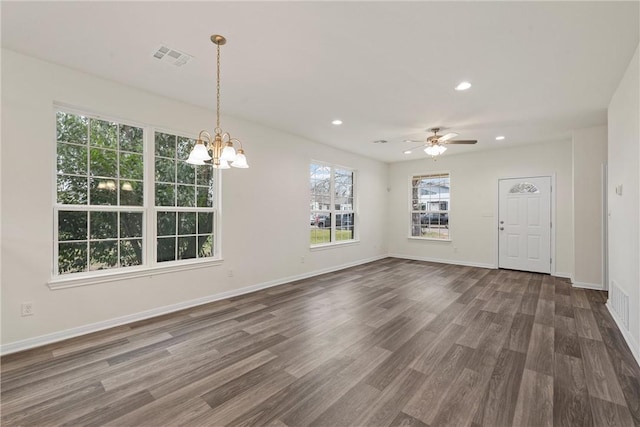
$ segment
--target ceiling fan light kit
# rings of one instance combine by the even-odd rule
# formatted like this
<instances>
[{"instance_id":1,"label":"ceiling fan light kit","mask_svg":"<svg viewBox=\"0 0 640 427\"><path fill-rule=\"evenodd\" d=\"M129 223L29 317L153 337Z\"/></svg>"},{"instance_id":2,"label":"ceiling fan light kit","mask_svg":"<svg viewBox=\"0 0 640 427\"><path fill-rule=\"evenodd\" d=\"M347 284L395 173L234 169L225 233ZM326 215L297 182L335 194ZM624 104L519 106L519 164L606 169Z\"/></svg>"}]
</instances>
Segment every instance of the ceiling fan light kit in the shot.
<instances>
[{"instance_id":1,"label":"ceiling fan light kit","mask_svg":"<svg viewBox=\"0 0 640 427\"><path fill-rule=\"evenodd\" d=\"M476 144L478 140L451 140L459 135L457 133L451 132L444 135L437 135L441 128L432 128L428 130L434 134L430 136L424 141L405 140L404 142L423 142L420 146L404 151L405 154L409 154L416 148L425 147L424 152L434 158L444 153L448 148L444 145L455 144Z\"/></svg>"}]
</instances>

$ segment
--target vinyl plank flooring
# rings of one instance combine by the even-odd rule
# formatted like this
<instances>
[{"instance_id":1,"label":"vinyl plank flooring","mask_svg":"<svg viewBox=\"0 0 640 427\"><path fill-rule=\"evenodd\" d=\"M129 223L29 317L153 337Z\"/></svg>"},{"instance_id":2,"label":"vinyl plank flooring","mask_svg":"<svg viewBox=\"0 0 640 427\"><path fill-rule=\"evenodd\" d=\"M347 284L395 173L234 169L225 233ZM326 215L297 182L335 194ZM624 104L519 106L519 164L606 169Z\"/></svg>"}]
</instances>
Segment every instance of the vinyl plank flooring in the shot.
<instances>
[{"instance_id":1,"label":"vinyl plank flooring","mask_svg":"<svg viewBox=\"0 0 640 427\"><path fill-rule=\"evenodd\" d=\"M584 376L584 367L581 359L567 355L556 353L555 357L554 396L553 412L554 426L592 426L593 422L589 402L589 397Z\"/></svg>"},{"instance_id":2,"label":"vinyl plank flooring","mask_svg":"<svg viewBox=\"0 0 640 427\"><path fill-rule=\"evenodd\" d=\"M442 425L482 427L523 426L640 426L640 369L607 309L605 292L573 288L568 280L535 273L480 268L390 258L195 307L3 357L0 361L1 425L166 426L218 425L287 427L320 426L386 426L431 427Z\"/></svg>"},{"instance_id":3,"label":"vinyl plank flooring","mask_svg":"<svg viewBox=\"0 0 640 427\"><path fill-rule=\"evenodd\" d=\"M428 427L427 425L420 421L402 412L396 416L396 417L388 427Z\"/></svg>"},{"instance_id":4,"label":"vinyl plank flooring","mask_svg":"<svg viewBox=\"0 0 640 427\"><path fill-rule=\"evenodd\" d=\"M404 407L403 412L427 424L431 424L444 400L446 394L467 363L473 356L473 349L455 344L444 357L442 363L438 363L439 369L427 378L422 385L413 395Z\"/></svg>"},{"instance_id":5,"label":"vinyl plank flooring","mask_svg":"<svg viewBox=\"0 0 640 427\"><path fill-rule=\"evenodd\" d=\"M357 419L355 425L378 426L387 426L391 424L400 412L403 407L425 381L426 375L409 368L399 374L393 382L386 387L372 406L372 410Z\"/></svg>"},{"instance_id":6,"label":"vinyl plank flooring","mask_svg":"<svg viewBox=\"0 0 640 427\"><path fill-rule=\"evenodd\" d=\"M378 389L363 382L360 382L353 387L341 398L318 416L309 426L314 427L336 426L343 425L359 425L354 422L360 417L373 410L373 404L377 399L381 393Z\"/></svg>"},{"instance_id":7,"label":"vinyl plank flooring","mask_svg":"<svg viewBox=\"0 0 640 427\"><path fill-rule=\"evenodd\" d=\"M514 416L513 425L518 426L542 427L553 425L553 377L525 368L523 373Z\"/></svg>"},{"instance_id":8,"label":"vinyl plank flooring","mask_svg":"<svg viewBox=\"0 0 640 427\"><path fill-rule=\"evenodd\" d=\"M554 368L553 362L554 358L554 328L534 323L528 350L525 367L530 370L550 376L553 376Z\"/></svg>"},{"instance_id":9,"label":"vinyl plank flooring","mask_svg":"<svg viewBox=\"0 0 640 427\"><path fill-rule=\"evenodd\" d=\"M470 424L478 404L480 403L482 388L481 375L475 371L465 368L451 386L444 399L443 403L430 426L449 426L456 427Z\"/></svg>"},{"instance_id":10,"label":"vinyl plank flooring","mask_svg":"<svg viewBox=\"0 0 640 427\"><path fill-rule=\"evenodd\" d=\"M578 335L583 338L589 338L587 339L602 341L602 337L599 331L598 325L594 317L592 310L578 307L574 307L574 311L576 320L576 327Z\"/></svg>"},{"instance_id":11,"label":"vinyl plank flooring","mask_svg":"<svg viewBox=\"0 0 640 427\"><path fill-rule=\"evenodd\" d=\"M526 356L518 352L503 348L499 356L488 386L484 395L483 401L475 415L474 422L479 425L488 426L506 426L511 425L514 416L519 388L525 363Z\"/></svg>"},{"instance_id":12,"label":"vinyl plank flooring","mask_svg":"<svg viewBox=\"0 0 640 427\"><path fill-rule=\"evenodd\" d=\"M600 427L634 426L634 422L627 408L617 404L591 396L590 399L590 406L595 426Z\"/></svg>"},{"instance_id":13,"label":"vinyl plank flooring","mask_svg":"<svg viewBox=\"0 0 640 427\"><path fill-rule=\"evenodd\" d=\"M581 337L580 342L584 364L587 372L585 376L589 395L607 401L621 405L626 406L626 401L615 372L608 356L606 348L602 342Z\"/></svg>"},{"instance_id":14,"label":"vinyl plank flooring","mask_svg":"<svg viewBox=\"0 0 640 427\"><path fill-rule=\"evenodd\" d=\"M532 330L534 322L534 316L521 313L516 313L513 320L508 339L508 341L506 345L509 349L523 353L527 353Z\"/></svg>"}]
</instances>

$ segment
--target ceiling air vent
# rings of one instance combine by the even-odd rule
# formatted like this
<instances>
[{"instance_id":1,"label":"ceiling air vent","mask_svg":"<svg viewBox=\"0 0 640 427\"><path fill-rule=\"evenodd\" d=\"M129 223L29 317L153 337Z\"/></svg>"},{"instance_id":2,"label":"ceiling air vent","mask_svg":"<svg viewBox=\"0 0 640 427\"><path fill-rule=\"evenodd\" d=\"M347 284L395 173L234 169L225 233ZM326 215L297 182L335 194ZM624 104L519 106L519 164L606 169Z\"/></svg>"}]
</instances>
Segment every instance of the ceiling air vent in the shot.
<instances>
[{"instance_id":1,"label":"ceiling air vent","mask_svg":"<svg viewBox=\"0 0 640 427\"><path fill-rule=\"evenodd\" d=\"M153 57L164 62L166 62L178 67L182 66L189 62L193 57L187 54L162 45L154 52Z\"/></svg>"}]
</instances>

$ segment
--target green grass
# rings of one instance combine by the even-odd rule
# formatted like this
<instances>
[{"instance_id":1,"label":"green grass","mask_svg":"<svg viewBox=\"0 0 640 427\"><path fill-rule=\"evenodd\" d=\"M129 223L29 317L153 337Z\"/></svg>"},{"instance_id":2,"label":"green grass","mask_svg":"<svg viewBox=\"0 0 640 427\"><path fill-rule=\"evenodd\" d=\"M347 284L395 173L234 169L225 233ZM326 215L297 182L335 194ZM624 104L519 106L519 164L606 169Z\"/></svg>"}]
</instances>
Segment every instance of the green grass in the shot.
<instances>
[{"instance_id":1,"label":"green grass","mask_svg":"<svg viewBox=\"0 0 640 427\"><path fill-rule=\"evenodd\" d=\"M330 229L312 228L310 236L310 241L312 245L326 243L330 243ZM350 230L336 230L336 241L347 240L352 240L352 234Z\"/></svg>"},{"instance_id":2,"label":"green grass","mask_svg":"<svg viewBox=\"0 0 640 427\"><path fill-rule=\"evenodd\" d=\"M439 229L441 230L435 229L423 228L422 231L422 237L431 238L442 238L447 239L449 236L448 229Z\"/></svg>"}]
</instances>

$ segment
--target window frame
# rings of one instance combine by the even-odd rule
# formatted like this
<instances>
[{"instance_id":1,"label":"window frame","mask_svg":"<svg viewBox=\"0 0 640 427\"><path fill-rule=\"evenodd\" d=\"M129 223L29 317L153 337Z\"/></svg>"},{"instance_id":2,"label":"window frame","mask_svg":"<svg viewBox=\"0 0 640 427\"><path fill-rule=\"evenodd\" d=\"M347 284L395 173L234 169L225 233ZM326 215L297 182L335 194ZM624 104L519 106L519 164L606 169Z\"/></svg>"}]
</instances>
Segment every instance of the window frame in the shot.
<instances>
[{"instance_id":1,"label":"window frame","mask_svg":"<svg viewBox=\"0 0 640 427\"><path fill-rule=\"evenodd\" d=\"M412 239L425 241L446 242L452 242L451 223L450 221L451 217L452 182L452 180L450 171L430 171L432 172L413 173L409 175L408 182L408 225L407 229L408 235L408 239ZM446 176L449 180L449 197L446 210L439 209L437 210L415 210L413 204L413 181L418 178L438 177L440 176ZM414 214L424 214L427 213L447 214L447 238L424 237L420 236L414 236L412 232L413 223L412 219Z\"/></svg>"},{"instance_id":2,"label":"window frame","mask_svg":"<svg viewBox=\"0 0 640 427\"><path fill-rule=\"evenodd\" d=\"M131 120L59 103L54 103L52 108L53 130L52 180L53 240L53 248L51 262L51 276L47 284L50 289L59 289L121 280L219 265L223 262L221 247L221 205L222 187L220 170L212 168L215 190L214 206L210 208L198 208L213 213L213 256L161 262L157 262L157 212L164 207L155 205L155 133L160 132L195 139L196 135ZM87 199L87 205L74 205L59 203L57 189L58 165L57 112L61 112L142 128L143 132L143 206L115 205L91 205ZM59 215L60 211L72 211L89 212L93 211L142 212L142 261L140 265L79 272L64 274L59 273L58 259L59 253ZM191 207L182 208L175 206L170 209L193 211Z\"/></svg>"},{"instance_id":3,"label":"window frame","mask_svg":"<svg viewBox=\"0 0 640 427\"><path fill-rule=\"evenodd\" d=\"M315 165L327 167L330 169L330 184L329 195L330 199L329 206L332 208L328 210L318 209L309 209L310 215L327 214L331 216L330 241L314 244L309 241L310 249L315 250L359 243L359 224L358 205L357 170L353 168L312 159L308 166ZM352 173L352 208L349 210L335 210L335 175L336 170L344 170ZM346 240L336 240L336 225L337 221L335 219L337 214L349 214L353 215L353 238ZM307 177L309 184L311 178L309 174Z\"/></svg>"}]
</instances>

